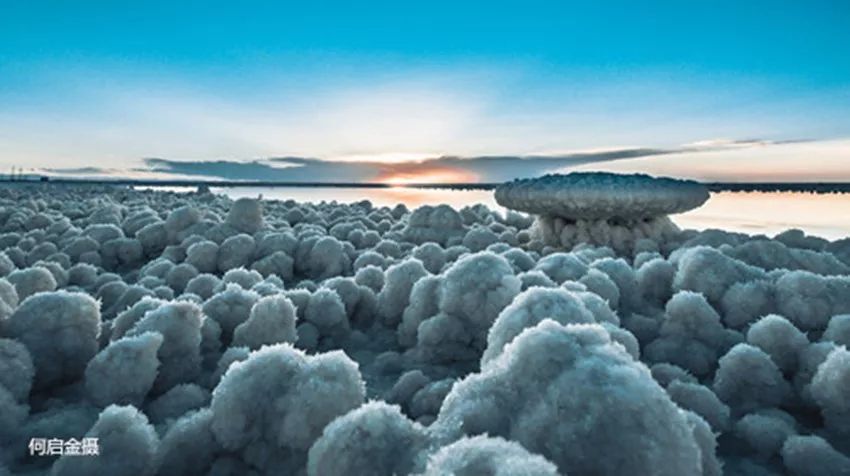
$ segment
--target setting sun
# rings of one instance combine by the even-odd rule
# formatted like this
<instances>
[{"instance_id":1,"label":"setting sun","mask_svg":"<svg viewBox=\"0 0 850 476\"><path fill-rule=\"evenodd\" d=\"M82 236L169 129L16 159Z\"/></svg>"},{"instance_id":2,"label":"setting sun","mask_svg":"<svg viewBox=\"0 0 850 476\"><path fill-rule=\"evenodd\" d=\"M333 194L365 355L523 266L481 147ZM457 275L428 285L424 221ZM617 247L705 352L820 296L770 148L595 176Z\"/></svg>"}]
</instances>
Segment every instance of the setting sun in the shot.
<instances>
[{"instance_id":1,"label":"setting sun","mask_svg":"<svg viewBox=\"0 0 850 476\"><path fill-rule=\"evenodd\" d=\"M448 168L435 168L427 170L405 172L399 171L387 171L383 173L378 177L377 182L395 185L403 185L431 183L467 183L477 181L477 177L472 172Z\"/></svg>"}]
</instances>

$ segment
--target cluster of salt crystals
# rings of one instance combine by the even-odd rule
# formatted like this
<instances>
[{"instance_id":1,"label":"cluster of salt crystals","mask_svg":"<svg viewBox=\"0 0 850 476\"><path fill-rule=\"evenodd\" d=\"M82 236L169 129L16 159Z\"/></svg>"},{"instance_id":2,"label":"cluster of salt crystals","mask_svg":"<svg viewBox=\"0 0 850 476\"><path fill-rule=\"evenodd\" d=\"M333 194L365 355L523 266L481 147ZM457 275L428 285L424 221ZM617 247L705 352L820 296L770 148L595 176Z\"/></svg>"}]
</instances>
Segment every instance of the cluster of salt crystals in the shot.
<instances>
[{"instance_id":1,"label":"cluster of salt crystals","mask_svg":"<svg viewBox=\"0 0 850 476\"><path fill-rule=\"evenodd\" d=\"M496 202L507 208L534 214L536 218L532 236L544 245L570 250L576 245L588 243L600 246L609 246L621 253L634 253L638 251L657 250L676 239L680 231L667 216L697 208L709 198L708 189L697 182L665 178L654 178L643 174L628 175L594 172L562 175L549 175L532 179L520 179L500 185L495 192Z\"/></svg>"},{"instance_id":2,"label":"cluster of salt crystals","mask_svg":"<svg viewBox=\"0 0 850 476\"><path fill-rule=\"evenodd\" d=\"M850 361L850 240L828 241L791 230L772 239L713 230L677 232L675 239L638 250L607 246L547 247L531 237L532 219L513 211L503 215L483 207L374 207L369 202L311 204L120 189L121 188L27 188L0 191L0 474L118 475L295 474L721 474L844 474L850 471L850 411L845 403ZM33 438L98 439L102 456L22 457ZM644 210L673 212L685 202L681 189L658 201L661 192L641 195ZM623 222L610 204L576 196L584 211L606 209L611 221Z\"/></svg>"}]
</instances>

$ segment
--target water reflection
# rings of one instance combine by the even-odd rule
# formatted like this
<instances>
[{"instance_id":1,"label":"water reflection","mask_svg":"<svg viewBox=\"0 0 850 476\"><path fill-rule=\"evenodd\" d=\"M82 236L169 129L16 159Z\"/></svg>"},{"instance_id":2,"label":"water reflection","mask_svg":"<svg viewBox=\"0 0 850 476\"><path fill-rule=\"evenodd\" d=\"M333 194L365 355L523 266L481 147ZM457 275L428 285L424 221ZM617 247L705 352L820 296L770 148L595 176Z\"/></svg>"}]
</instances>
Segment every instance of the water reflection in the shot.
<instances>
[{"instance_id":1,"label":"water reflection","mask_svg":"<svg viewBox=\"0 0 850 476\"><path fill-rule=\"evenodd\" d=\"M835 239L850 236L850 194L820 194L793 192L721 192L712 194L708 202L698 209L674 217L674 221L682 227L699 229L716 228L753 234L758 233L766 234L771 236L790 228L799 228L807 233L830 239Z\"/></svg>"}]
</instances>

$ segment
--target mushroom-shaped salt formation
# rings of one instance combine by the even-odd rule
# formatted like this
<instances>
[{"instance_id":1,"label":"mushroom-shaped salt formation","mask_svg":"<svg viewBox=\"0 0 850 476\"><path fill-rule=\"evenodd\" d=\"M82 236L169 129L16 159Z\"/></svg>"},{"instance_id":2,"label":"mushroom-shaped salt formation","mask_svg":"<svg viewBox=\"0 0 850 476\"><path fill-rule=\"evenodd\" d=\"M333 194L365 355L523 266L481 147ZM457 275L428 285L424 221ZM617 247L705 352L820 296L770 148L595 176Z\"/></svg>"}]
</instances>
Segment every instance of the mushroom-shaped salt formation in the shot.
<instances>
[{"instance_id":1,"label":"mushroom-shaped salt formation","mask_svg":"<svg viewBox=\"0 0 850 476\"><path fill-rule=\"evenodd\" d=\"M581 242L609 246L619 252L632 253L638 240L646 239L664 244L680 232L667 215L685 212L703 204L709 197L708 189L697 182L667 178L656 178L641 174L627 175L597 172L561 175L552 174L532 179L519 179L500 185L495 192L496 201L504 207L536 215L532 236L545 245L570 249Z\"/></svg>"}]
</instances>

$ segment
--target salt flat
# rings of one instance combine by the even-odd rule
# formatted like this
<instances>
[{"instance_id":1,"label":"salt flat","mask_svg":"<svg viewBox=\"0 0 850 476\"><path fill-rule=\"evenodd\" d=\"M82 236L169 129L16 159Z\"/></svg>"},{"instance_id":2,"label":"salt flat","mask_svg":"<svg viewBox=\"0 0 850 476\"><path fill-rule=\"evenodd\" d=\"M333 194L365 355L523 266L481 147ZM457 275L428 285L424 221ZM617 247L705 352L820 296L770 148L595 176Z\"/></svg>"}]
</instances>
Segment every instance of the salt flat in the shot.
<instances>
[{"instance_id":1,"label":"salt flat","mask_svg":"<svg viewBox=\"0 0 850 476\"><path fill-rule=\"evenodd\" d=\"M850 366L850 239L827 240L793 230L774 236L670 228L658 239L631 234L626 246L602 246L603 235L568 248L545 242L534 216L483 206L376 206L370 202L314 203L107 186L30 185L0 189L0 473L29 474L606 474L844 474L850 470L850 413L846 401ZM100 457L31 456L28 442L42 438L99 438Z\"/></svg>"}]
</instances>

